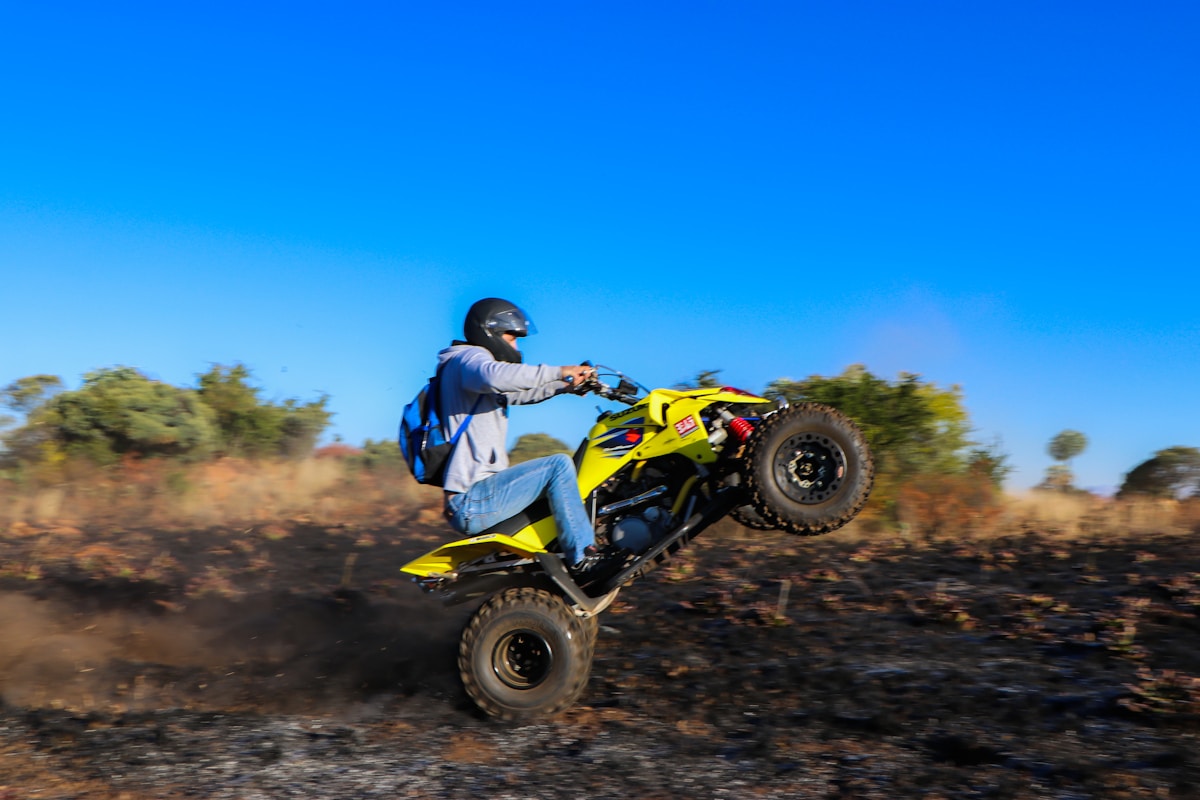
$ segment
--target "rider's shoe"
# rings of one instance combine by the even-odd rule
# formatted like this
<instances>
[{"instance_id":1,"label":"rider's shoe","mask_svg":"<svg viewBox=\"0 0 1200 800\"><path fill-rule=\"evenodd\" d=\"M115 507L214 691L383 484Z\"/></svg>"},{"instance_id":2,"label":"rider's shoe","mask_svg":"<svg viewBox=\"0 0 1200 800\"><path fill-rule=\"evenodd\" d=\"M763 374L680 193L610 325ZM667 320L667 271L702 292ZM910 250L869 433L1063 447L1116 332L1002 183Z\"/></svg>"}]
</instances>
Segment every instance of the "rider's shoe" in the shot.
<instances>
[{"instance_id":1,"label":"rider's shoe","mask_svg":"<svg viewBox=\"0 0 1200 800\"><path fill-rule=\"evenodd\" d=\"M592 544L585 548L583 558L567 568L575 581L580 584L588 583L615 573L624 562L629 553L626 549L610 545L601 550Z\"/></svg>"},{"instance_id":2,"label":"rider's shoe","mask_svg":"<svg viewBox=\"0 0 1200 800\"><path fill-rule=\"evenodd\" d=\"M573 577L578 577L587 573L595 569L603 560L603 555L599 549L594 545L588 545L585 549L582 557L568 568Z\"/></svg>"}]
</instances>

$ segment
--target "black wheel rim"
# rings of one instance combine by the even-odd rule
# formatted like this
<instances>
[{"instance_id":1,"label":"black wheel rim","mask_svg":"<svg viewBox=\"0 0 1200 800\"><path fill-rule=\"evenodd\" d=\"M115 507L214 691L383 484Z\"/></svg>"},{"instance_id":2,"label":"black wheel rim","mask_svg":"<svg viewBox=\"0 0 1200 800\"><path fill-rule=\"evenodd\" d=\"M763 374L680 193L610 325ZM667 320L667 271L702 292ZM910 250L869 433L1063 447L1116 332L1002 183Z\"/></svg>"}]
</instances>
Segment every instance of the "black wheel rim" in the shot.
<instances>
[{"instance_id":1,"label":"black wheel rim","mask_svg":"<svg viewBox=\"0 0 1200 800\"><path fill-rule=\"evenodd\" d=\"M498 678L506 685L515 689L531 689L541 684L550 674L553 666L554 654L552 646L543 636L532 630L522 629L509 632L499 639L493 651L492 660L492 668Z\"/></svg>"},{"instance_id":2,"label":"black wheel rim","mask_svg":"<svg viewBox=\"0 0 1200 800\"><path fill-rule=\"evenodd\" d=\"M840 490L846 471L846 454L836 441L822 434L809 432L794 435L786 439L776 453L773 463L775 480L785 495L793 501L803 504L818 504L826 501Z\"/></svg>"}]
</instances>

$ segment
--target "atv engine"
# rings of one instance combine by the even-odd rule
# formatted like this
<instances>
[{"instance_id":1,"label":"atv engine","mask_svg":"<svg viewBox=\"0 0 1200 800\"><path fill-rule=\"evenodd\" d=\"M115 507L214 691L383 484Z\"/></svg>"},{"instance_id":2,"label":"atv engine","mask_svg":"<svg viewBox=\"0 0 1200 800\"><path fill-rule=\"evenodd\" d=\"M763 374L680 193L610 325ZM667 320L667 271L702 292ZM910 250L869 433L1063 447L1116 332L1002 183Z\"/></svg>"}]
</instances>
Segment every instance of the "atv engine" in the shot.
<instances>
[{"instance_id":1,"label":"atv engine","mask_svg":"<svg viewBox=\"0 0 1200 800\"><path fill-rule=\"evenodd\" d=\"M646 465L618 475L602 488L599 499L602 504L597 510L597 532L605 532L611 543L637 554L643 554L667 534L675 521L672 507L687 476L684 470L691 469L685 460L668 457L650 465Z\"/></svg>"},{"instance_id":2,"label":"atv engine","mask_svg":"<svg viewBox=\"0 0 1200 800\"><path fill-rule=\"evenodd\" d=\"M609 533L609 539L613 544L631 551L636 554L641 554L650 548L666 531L670 518L670 512L657 505L652 505L637 513L623 517L615 523Z\"/></svg>"}]
</instances>

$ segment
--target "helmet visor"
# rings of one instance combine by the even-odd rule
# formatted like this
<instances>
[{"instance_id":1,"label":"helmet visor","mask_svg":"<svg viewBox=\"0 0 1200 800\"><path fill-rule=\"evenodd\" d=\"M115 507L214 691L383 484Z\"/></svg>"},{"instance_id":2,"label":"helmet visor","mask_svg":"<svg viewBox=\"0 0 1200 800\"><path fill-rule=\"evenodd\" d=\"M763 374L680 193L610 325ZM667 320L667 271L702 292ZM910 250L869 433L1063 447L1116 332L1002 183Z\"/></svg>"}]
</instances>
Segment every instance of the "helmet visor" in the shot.
<instances>
[{"instance_id":1,"label":"helmet visor","mask_svg":"<svg viewBox=\"0 0 1200 800\"><path fill-rule=\"evenodd\" d=\"M517 307L495 313L488 318L484 326L493 334L514 333L518 338L537 333L536 327L527 314Z\"/></svg>"}]
</instances>

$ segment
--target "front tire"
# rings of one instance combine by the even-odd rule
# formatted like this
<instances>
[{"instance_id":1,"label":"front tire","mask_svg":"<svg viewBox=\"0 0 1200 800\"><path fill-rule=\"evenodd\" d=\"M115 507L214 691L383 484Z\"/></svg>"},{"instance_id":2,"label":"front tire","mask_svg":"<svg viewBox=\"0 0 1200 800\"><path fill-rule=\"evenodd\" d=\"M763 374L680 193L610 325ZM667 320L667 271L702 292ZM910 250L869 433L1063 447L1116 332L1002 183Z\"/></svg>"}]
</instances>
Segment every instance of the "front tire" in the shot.
<instances>
[{"instance_id":1,"label":"front tire","mask_svg":"<svg viewBox=\"0 0 1200 800\"><path fill-rule=\"evenodd\" d=\"M460 675L466 692L481 710L492 717L517 721L551 716L564 710L575 702L586 687L591 668L594 636L571 611L560 597L547 591L525 587L506 590L486 600L466 624L460 641L459 656Z\"/></svg>"},{"instance_id":2,"label":"front tire","mask_svg":"<svg viewBox=\"0 0 1200 800\"><path fill-rule=\"evenodd\" d=\"M848 417L831 407L814 403L802 403L782 409L764 418L747 443L744 478L751 505L765 524L797 535L817 535L834 531L851 521L865 504L874 480L873 459L861 431Z\"/></svg>"},{"instance_id":3,"label":"front tire","mask_svg":"<svg viewBox=\"0 0 1200 800\"><path fill-rule=\"evenodd\" d=\"M749 529L763 531L776 529L775 525L769 522L750 504L735 507L730 513L731 518L736 522Z\"/></svg>"}]
</instances>

